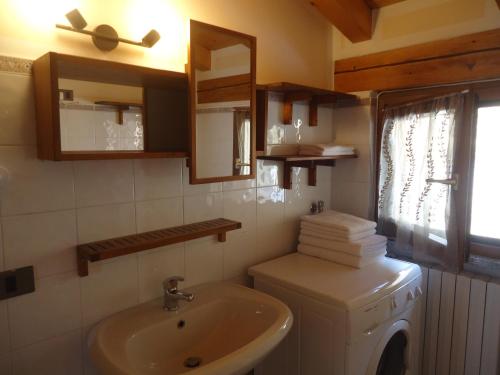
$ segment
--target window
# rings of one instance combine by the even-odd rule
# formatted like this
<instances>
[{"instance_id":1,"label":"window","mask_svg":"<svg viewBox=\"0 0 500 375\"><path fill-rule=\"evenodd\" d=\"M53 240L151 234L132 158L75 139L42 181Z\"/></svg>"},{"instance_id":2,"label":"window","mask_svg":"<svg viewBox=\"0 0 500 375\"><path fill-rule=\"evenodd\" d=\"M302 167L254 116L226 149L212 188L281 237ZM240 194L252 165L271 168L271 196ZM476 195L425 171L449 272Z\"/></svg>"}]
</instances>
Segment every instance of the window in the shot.
<instances>
[{"instance_id":1,"label":"window","mask_svg":"<svg viewBox=\"0 0 500 375\"><path fill-rule=\"evenodd\" d=\"M500 120L500 82L386 93L381 95L379 100L377 133L378 203L376 215L379 222L379 232L388 236L390 240L389 252L397 256L408 257L421 262L437 264L452 270L461 270L466 262L474 262L478 256L484 266L486 257L491 265L495 258L500 260Z\"/></svg>"},{"instance_id":2,"label":"window","mask_svg":"<svg viewBox=\"0 0 500 375\"><path fill-rule=\"evenodd\" d=\"M470 233L472 236L500 240L500 199L499 195L500 181L500 175L499 171L500 167L500 105L495 106L479 107L477 111L477 117L474 164L473 168L472 191L471 222Z\"/></svg>"}]
</instances>

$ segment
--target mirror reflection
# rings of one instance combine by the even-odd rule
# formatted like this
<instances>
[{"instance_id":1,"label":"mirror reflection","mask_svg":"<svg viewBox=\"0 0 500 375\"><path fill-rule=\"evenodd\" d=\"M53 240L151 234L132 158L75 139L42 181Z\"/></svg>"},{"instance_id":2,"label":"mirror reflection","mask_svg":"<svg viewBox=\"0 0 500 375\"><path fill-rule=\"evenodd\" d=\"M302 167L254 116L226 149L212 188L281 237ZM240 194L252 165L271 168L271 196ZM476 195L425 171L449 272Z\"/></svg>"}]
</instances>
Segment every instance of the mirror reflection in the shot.
<instances>
[{"instance_id":1,"label":"mirror reflection","mask_svg":"<svg viewBox=\"0 0 500 375\"><path fill-rule=\"evenodd\" d=\"M195 22L191 27L191 78L195 86L195 114L194 119L196 178L210 178L230 176L247 176L252 174L252 101L252 40L242 35Z\"/></svg>"},{"instance_id":2,"label":"mirror reflection","mask_svg":"<svg viewBox=\"0 0 500 375\"><path fill-rule=\"evenodd\" d=\"M143 99L143 87L138 87L58 78L61 149L63 151L109 151L144 150Z\"/></svg>"}]
</instances>

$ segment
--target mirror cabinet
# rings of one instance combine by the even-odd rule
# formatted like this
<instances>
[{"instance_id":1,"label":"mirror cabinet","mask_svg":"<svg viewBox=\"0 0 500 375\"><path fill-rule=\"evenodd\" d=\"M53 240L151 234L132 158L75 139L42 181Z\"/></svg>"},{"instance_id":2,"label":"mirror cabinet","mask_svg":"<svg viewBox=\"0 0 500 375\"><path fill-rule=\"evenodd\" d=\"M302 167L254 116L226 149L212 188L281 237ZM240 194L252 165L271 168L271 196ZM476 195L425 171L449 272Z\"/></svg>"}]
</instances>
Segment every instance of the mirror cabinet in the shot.
<instances>
[{"instance_id":1,"label":"mirror cabinet","mask_svg":"<svg viewBox=\"0 0 500 375\"><path fill-rule=\"evenodd\" d=\"M256 38L248 35L192 20L190 24L190 42L188 71L190 95L190 133L191 139L190 184L196 184L223 181L249 179L255 177L255 148Z\"/></svg>"},{"instance_id":2,"label":"mirror cabinet","mask_svg":"<svg viewBox=\"0 0 500 375\"><path fill-rule=\"evenodd\" d=\"M188 157L188 87L186 74L148 68L113 62L59 54L50 52L33 62L35 87L37 122L38 154L40 159L53 160L177 157Z\"/></svg>"}]
</instances>

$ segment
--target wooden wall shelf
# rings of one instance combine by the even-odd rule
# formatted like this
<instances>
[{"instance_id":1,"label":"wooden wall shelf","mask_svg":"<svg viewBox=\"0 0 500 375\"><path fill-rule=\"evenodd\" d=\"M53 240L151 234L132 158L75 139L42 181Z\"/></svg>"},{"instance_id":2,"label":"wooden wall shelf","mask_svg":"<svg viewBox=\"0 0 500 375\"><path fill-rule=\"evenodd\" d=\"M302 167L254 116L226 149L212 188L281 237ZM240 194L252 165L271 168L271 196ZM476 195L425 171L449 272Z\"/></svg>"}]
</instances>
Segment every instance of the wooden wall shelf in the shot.
<instances>
[{"instance_id":1,"label":"wooden wall shelf","mask_svg":"<svg viewBox=\"0 0 500 375\"><path fill-rule=\"evenodd\" d=\"M341 92L322 89L286 82L257 85L257 90L271 92L279 92L284 94L284 101L282 117L283 123L287 125L292 123L293 102L304 101L309 102L309 126L317 126L318 122L318 105L323 104L332 104L353 105L358 102L358 97L354 95Z\"/></svg>"},{"instance_id":2,"label":"wooden wall shelf","mask_svg":"<svg viewBox=\"0 0 500 375\"><path fill-rule=\"evenodd\" d=\"M316 186L316 166L327 166L334 167L336 164L336 160L357 158L356 154L352 155L322 156L310 156L294 155L292 156L288 155L284 156L276 155L258 156L257 159L266 160L279 161L284 163L283 188L286 189L291 189L291 172L293 167L302 167L308 169L308 186Z\"/></svg>"},{"instance_id":3,"label":"wooden wall shelf","mask_svg":"<svg viewBox=\"0 0 500 375\"><path fill-rule=\"evenodd\" d=\"M104 105L116 107L116 109L118 113L118 124L123 125L123 112L129 110L131 106L132 107L143 108L143 104L141 103L120 102L112 101L96 101L95 104L102 105Z\"/></svg>"},{"instance_id":4,"label":"wooden wall shelf","mask_svg":"<svg viewBox=\"0 0 500 375\"><path fill-rule=\"evenodd\" d=\"M77 247L77 261L78 273L80 277L88 276L88 262L94 262L138 252L158 247L186 241L216 234L219 242L225 242L226 238L226 232L241 228L242 223L222 218L212 220L168 228L100 241L79 245Z\"/></svg>"}]
</instances>

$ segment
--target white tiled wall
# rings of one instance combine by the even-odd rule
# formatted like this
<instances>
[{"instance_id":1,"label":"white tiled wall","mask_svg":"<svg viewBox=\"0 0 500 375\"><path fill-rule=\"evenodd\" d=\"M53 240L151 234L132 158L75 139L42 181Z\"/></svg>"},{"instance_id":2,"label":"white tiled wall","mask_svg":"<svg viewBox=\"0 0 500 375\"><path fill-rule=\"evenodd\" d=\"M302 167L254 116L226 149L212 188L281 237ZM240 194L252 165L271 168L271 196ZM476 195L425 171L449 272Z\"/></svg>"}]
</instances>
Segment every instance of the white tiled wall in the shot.
<instances>
[{"instance_id":1,"label":"white tiled wall","mask_svg":"<svg viewBox=\"0 0 500 375\"><path fill-rule=\"evenodd\" d=\"M335 141L340 144L354 145L358 152L358 159L349 159L338 162L336 167L332 170L332 208L341 211L362 217L370 218L372 209L372 195L371 166L372 161L371 148L373 133L373 121L371 111L371 106L367 104L363 106L351 107L336 109L333 113L333 125Z\"/></svg>"},{"instance_id":2,"label":"white tiled wall","mask_svg":"<svg viewBox=\"0 0 500 375\"><path fill-rule=\"evenodd\" d=\"M230 280L245 282L246 267L294 250L298 233L298 217L308 211L311 200L323 199L329 207L331 198L332 168L318 167L318 187L307 187L307 170L295 169L293 175L292 191L280 188L283 166L276 162L258 161L257 179L251 180L190 186L184 159L134 160L61 162L41 161L36 158L34 107L31 76L0 72L0 166L9 170L10 178L7 184L0 187L0 270L29 265L35 266L36 289L34 293L0 302L0 375L27 374L73 375L94 373L86 357L86 333L97 322L112 313L159 296L162 292L161 281L169 275L178 274L187 277L183 287L213 280ZM91 264L89 277L79 278L76 273L75 244L203 220L216 217L224 217L242 221L243 229L228 233L227 242L219 243L213 238L204 238L110 260ZM321 108L319 128L308 128L306 118L302 130L302 142L330 141L333 135L331 110ZM295 128L279 124L279 101L271 101L269 122L283 130L283 139L295 139ZM307 114L306 105L295 105L294 119Z\"/></svg>"}]
</instances>

